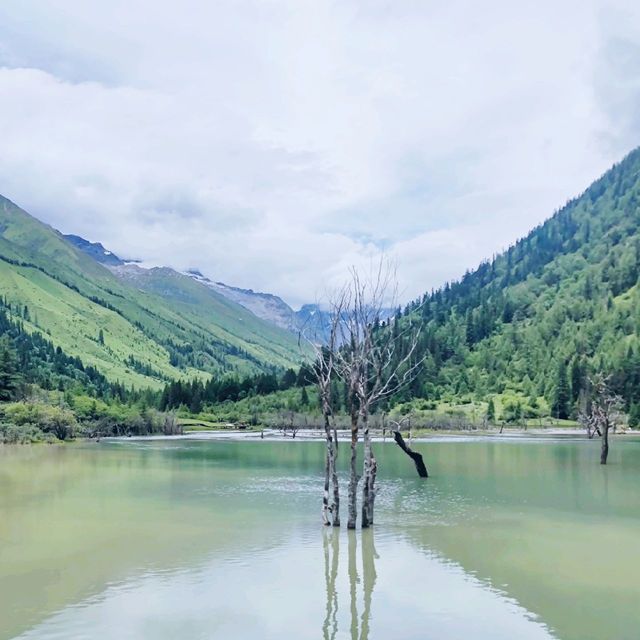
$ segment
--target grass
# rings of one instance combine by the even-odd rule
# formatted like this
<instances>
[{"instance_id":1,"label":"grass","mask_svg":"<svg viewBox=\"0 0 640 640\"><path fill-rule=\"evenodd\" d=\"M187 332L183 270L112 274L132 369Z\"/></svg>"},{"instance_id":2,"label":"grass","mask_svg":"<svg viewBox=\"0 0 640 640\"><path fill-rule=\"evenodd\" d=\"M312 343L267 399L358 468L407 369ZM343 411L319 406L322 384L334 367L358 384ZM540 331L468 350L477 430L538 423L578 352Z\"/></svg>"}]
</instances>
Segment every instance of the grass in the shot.
<instances>
[{"instance_id":1,"label":"grass","mask_svg":"<svg viewBox=\"0 0 640 640\"><path fill-rule=\"evenodd\" d=\"M228 422L213 421L197 418L178 418L178 423L187 431L202 431L221 430L227 427Z\"/></svg>"},{"instance_id":2,"label":"grass","mask_svg":"<svg viewBox=\"0 0 640 640\"><path fill-rule=\"evenodd\" d=\"M163 381L144 376L130 369L125 363L125 359L130 355L143 362L147 362L156 370L167 377L179 377L185 374L170 365L168 352L115 312L98 305L40 272L24 273L30 270L0 262L0 276L3 292L12 302L28 306L31 322L25 322L25 328L29 331L39 331L49 337L55 345L60 347L68 354L81 357L84 363L95 366L111 380L117 380L128 385L159 387L163 385ZM98 337L102 329L104 336L104 344L99 344Z\"/></svg>"},{"instance_id":3,"label":"grass","mask_svg":"<svg viewBox=\"0 0 640 640\"><path fill-rule=\"evenodd\" d=\"M256 317L250 312L190 278L167 269L145 270L143 279L130 282L117 278L108 270L77 250L56 232L0 196L0 256L32 265L19 266L0 259L0 293L13 305L28 306L31 319L24 327L29 331L41 331L66 352L96 367L111 380L138 387L161 388L165 378L207 378L212 373L235 372L241 375L266 370L273 366L294 367L301 359L300 349L294 335ZM171 343L186 350L193 349L203 354L197 369L172 366L166 345ZM159 375L148 376L132 369L125 362L130 356L153 369ZM98 342L100 329L104 335L104 345ZM200 346L205 346L212 352L206 355Z\"/></svg>"}]
</instances>

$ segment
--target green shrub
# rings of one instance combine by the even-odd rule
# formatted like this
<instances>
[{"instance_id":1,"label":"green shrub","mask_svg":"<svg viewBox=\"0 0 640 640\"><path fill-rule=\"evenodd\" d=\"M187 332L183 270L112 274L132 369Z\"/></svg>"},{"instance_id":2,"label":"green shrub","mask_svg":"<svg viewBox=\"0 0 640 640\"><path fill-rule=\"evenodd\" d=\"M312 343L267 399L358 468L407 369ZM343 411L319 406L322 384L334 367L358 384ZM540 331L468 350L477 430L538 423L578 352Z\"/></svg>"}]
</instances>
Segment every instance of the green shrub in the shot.
<instances>
[{"instance_id":1,"label":"green shrub","mask_svg":"<svg viewBox=\"0 0 640 640\"><path fill-rule=\"evenodd\" d=\"M65 406L45 404L38 402L16 402L3 405L2 414L7 423L19 426L33 425L42 432L51 434L61 441L75 437L78 426L75 416L71 410Z\"/></svg>"},{"instance_id":2,"label":"green shrub","mask_svg":"<svg viewBox=\"0 0 640 640\"><path fill-rule=\"evenodd\" d=\"M22 425L18 425L10 423L0 423L0 442L7 444L28 444L53 439L45 434L35 425L28 423Z\"/></svg>"}]
</instances>

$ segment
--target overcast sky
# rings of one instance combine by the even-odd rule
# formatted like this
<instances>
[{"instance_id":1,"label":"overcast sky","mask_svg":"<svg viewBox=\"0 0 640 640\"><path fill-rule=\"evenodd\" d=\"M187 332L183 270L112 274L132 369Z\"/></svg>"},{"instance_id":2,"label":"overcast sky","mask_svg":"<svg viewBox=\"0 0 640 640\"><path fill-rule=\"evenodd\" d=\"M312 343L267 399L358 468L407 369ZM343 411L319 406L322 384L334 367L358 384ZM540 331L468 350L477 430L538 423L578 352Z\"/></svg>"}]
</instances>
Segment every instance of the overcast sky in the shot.
<instances>
[{"instance_id":1,"label":"overcast sky","mask_svg":"<svg viewBox=\"0 0 640 640\"><path fill-rule=\"evenodd\" d=\"M352 264L366 264L381 250L399 257L402 294L406 300L459 275L524 234L640 143L640 4L635 0L540 0L536 2L359 0L323 1L167 0L3 0L0 5L0 192L55 228L101 242L118 254L181 269L198 268L215 280L279 294L294 306L315 299Z\"/></svg>"}]
</instances>

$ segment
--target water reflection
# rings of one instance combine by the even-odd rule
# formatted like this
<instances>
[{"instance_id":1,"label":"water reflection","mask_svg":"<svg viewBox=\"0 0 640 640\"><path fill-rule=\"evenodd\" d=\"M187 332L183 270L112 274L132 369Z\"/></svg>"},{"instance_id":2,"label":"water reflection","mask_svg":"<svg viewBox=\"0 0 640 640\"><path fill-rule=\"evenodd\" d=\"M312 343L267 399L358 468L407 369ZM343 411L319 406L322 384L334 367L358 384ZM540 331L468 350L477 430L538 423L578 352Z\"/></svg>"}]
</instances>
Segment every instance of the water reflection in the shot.
<instances>
[{"instance_id":1,"label":"water reflection","mask_svg":"<svg viewBox=\"0 0 640 640\"><path fill-rule=\"evenodd\" d=\"M370 631L372 599L377 577L376 566L377 555L373 531L369 530L359 532L347 530L347 570L349 582L349 591L350 635L352 640L368 640ZM325 529L323 539L326 604L325 613L322 629L324 640L335 640L339 629L338 620L338 606L339 598L337 586L340 554L340 530L332 529ZM360 572L358 566L358 543L361 550L361 559ZM362 614L358 614L359 604L362 604Z\"/></svg>"},{"instance_id":2,"label":"water reflection","mask_svg":"<svg viewBox=\"0 0 640 640\"><path fill-rule=\"evenodd\" d=\"M350 627L352 640L357 640L358 636L357 586L359 582L359 576L357 571L356 556L357 540L355 531L350 530L347 532L348 538L348 571L350 592L350 618L351 622Z\"/></svg>"},{"instance_id":3,"label":"water reflection","mask_svg":"<svg viewBox=\"0 0 640 640\"><path fill-rule=\"evenodd\" d=\"M325 565L326 603L326 613L323 625L323 638L326 640L334 640L336 636L338 628L337 615L338 617L338 594L336 584L339 562L339 543L340 539L339 530L333 528L324 530L323 544Z\"/></svg>"},{"instance_id":4,"label":"water reflection","mask_svg":"<svg viewBox=\"0 0 640 640\"><path fill-rule=\"evenodd\" d=\"M377 577L376 570L375 561L377 557L374 540L373 532L371 529L362 532L361 540L363 575L363 598L364 602L361 627L361 640L367 640L369 635L370 622L371 616L371 603Z\"/></svg>"},{"instance_id":5,"label":"water reflection","mask_svg":"<svg viewBox=\"0 0 640 640\"><path fill-rule=\"evenodd\" d=\"M580 640L593 636L637 639L640 626L637 543L640 533L637 480L640 469L640 443L619 443L603 470L589 442L474 442L421 442L435 472L428 484L419 481L396 446L380 447L381 473L377 529L354 532L319 527L316 500L324 467L322 443L136 442L47 448L0 450L0 636L25 640L172 640L176 638L346 639L391 638L402 640L475 637L479 640L547 639Z\"/></svg>"}]
</instances>

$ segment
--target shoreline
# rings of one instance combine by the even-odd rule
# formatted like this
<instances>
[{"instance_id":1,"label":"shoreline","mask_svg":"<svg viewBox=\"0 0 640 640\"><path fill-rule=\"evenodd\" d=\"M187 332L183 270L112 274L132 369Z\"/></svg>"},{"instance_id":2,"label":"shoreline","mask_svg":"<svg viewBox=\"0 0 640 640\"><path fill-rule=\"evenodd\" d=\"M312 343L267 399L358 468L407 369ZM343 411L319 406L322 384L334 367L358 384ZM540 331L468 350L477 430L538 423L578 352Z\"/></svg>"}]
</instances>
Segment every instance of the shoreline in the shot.
<instances>
[{"instance_id":1,"label":"shoreline","mask_svg":"<svg viewBox=\"0 0 640 640\"><path fill-rule=\"evenodd\" d=\"M316 429L300 430L293 436L278 429L266 429L262 432L257 430L223 429L219 430L185 430L184 434L172 435L128 436L106 437L100 440L115 441L174 440L178 439L205 440L292 442L324 441L325 437L324 431ZM411 437L411 442L425 442L443 440L473 440L477 439L516 440L520 441L528 439L579 440L590 441L584 430L577 428L531 428L527 429L519 428L518 429L490 430L440 430L420 431ZM640 431L627 431L609 434L611 439L640 437ZM372 441L378 443L395 443L392 435L382 436L380 432L372 434ZM348 442L351 436L349 430L337 430L338 442ZM408 433L402 435L408 440ZM595 442L600 438L592 438ZM358 440L361 441L361 433Z\"/></svg>"},{"instance_id":2,"label":"shoreline","mask_svg":"<svg viewBox=\"0 0 640 640\"><path fill-rule=\"evenodd\" d=\"M252 430L251 429L206 429L186 430L181 434L166 435L162 434L141 435L104 436L97 439L92 437L77 437L71 440L62 440L27 443L0 443L0 448L18 446L51 445L68 445L76 443L87 443L139 441L194 440L290 442L325 441L324 430L314 429L298 430L294 436L279 429ZM408 432L403 432L404 438L409 442L462 441L485 440L506 441L543 440L579 440L590 441L583 429L570 427L528 428L504 428L501 434L500 429L452 430L439 429L431 430L416 430L410 438ZM628 430L610 433L610 438L618 440L640 438L640 430ZM372 433L372 441L379 444L390 443L395 444L393 436L389 431L385 437L379 430ZM350 430L341 429L337 431L338 441L342 443L349 442L351 437ZM359 442L362 442L362 434L359 434ZM598 436L590 440L599 441Z\"/></svg>"}]
</instances>

